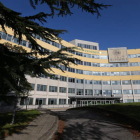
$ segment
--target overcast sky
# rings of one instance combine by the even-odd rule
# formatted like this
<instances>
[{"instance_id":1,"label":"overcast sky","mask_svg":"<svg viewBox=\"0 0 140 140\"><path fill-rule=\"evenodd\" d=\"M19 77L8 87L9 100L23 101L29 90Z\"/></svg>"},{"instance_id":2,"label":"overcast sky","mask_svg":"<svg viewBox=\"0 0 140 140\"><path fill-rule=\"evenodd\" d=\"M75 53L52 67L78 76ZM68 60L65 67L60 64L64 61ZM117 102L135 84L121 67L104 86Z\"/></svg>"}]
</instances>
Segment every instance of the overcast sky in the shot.
<instances>
[{"instance_id":1,"label":"overcast sky","mask_svg":"<svg viewBox=\"0 0 140 140\"><path fill-rule=\"evenodd\" d=\"M65 29L69 32L62 35L60 35L64 40L69 41L73 40L74 39L78 39L95 42L98 42L101 50L105 50L109 47L126 47L130 49L140 48L140 0L96 0L96 2L113 5L113 6L106 9L104 9L100 11L101 15L102 16L97 19L97 15L93 15L89 13L83 12L75 6L72 10L74 14L70 16L64 17L59 17L55 16L53 19L49 18L47 23L43 26L45 26L56 29ZM0 0L4 5L18 12L22 12L23 16L37 13L43 11L43 12L48 11L48 9L46 5L38 6L36 10L35 10L29 5L29 1L27 0Z\"/></svg>"}]
</instances>

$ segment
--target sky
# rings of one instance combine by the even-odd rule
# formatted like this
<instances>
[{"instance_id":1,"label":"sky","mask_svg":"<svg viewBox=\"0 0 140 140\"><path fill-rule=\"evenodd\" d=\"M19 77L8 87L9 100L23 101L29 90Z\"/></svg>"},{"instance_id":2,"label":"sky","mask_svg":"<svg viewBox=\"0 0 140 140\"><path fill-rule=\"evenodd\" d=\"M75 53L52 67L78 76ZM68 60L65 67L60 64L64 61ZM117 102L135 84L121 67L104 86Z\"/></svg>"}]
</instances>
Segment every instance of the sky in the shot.
<instances>
[{"instance_id":1,"label":"sky","mask_svg":"<svg viewBox=\"0 0 140 140\"><path fill-rule=\"evenodd\" d=\"M97 14L93 15L89 13L83 12L75 6L72 10L73 14L71 16L67 15L66 17L59 17L55 16L52 20L52 18L48 18L47 21L49 21L42 26L44 26L55 29L64 29L68 31L68 33L62 34L59 36L63 39L67 41L70 41L74 39L86 40L87 41L95 42L99 43L100 50L106 50L107 48L120 47L126 47L129 49L133 49L140 48L140 0L95 0L95 2L102 3L107 5L111 5L113 6L107 8L107 9L100 10L101 17L97 18ZM39 12L49 12L48 6L44 5L38 5L36 9L34 9L30 6L29 1L30 0L0 0L5 6L15 11L23 13L22 14L22 16L31 15L35 14Z\"/></svg>"}]
</instances>

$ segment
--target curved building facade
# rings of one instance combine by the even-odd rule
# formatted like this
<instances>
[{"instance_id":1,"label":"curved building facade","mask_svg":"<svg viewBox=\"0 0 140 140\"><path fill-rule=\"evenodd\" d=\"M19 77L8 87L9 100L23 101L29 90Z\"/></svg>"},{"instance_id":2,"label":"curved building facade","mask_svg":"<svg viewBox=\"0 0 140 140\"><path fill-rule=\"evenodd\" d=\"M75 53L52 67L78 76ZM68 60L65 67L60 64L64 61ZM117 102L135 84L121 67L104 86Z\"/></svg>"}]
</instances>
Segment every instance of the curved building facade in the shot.
<instances>
[{"instance_id":1,"label":"curved building facade","mask_svg":"<svg viewBox=\"0 0 140 140\"><path fill-rule=\"evenodd\" d=\"M61 44L56 41L56 42L49 40L45 40L38 36L36 36L37 42L42 45L42 50L47 49L51 51L56 51L61 48L68 47L76 47L75 51L69 51L68 54L70 54L74 57L79 59L81 61L76 61L77 65L72 64L67 68L61 64L60 66L64 71L63 73L60 69L53 68L54 74L60 79L51 79L43 75L39 78L32 78L29 76L27 76L28 81L32 84L34 90L30 92L29 101L29 105L54 105L75 104L79 105L100 104L107 104L123 102L140 102L140 49L128 49L125 47L108 48L107 50L99 50L99 45L98 43L80 40L75 39L75 40L68 42L62 40ZM16 46L17 42L17 38L14 38L13 35L12 30L8 28L7 30L7 34L1 31L0 33L2 38L0 42L9 42ZM20 44L29 52L32 46L23 36L23 40ZM25 104L25 99L23 96L20 100L20 104L23 105Z\"/></svg>"}]
</instances>

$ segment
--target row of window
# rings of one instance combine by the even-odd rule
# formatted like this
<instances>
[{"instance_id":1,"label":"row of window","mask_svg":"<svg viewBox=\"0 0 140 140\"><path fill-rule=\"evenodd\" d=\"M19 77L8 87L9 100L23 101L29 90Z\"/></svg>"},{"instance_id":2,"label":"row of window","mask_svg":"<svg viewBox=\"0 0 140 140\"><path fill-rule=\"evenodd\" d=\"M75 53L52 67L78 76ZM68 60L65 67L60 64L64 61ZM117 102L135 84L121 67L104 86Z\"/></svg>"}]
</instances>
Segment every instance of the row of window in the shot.
<instances>
[{"instance_id":1,"label":"row of window","mask_svg":"<svg viewBox=\"0 0 140 140\"><path fill-rule=\"evenodd\" d=\"M116 72L105 72L93 71L89 71L83 70L72 68L69 67L67 70L69 72L81 74L87 75L91 75L106 76L119 76L134 75L140 75L140 71L130 71Z\"/></svg>"},{"instance_id":2,"label":"row of window","mask_svg":"<svg viewBox=\"0 0 140 140\"><path fill-rule=\"evenodd\" d=\"M93 95L93 91L94 91L94 95L103 95L101 94L106 95L110 95L114 94L112 95L122 94L122 90L99 90L85 89L85 95ZM72 93L75 94L75 89L76 91L76 95L84 95L84 89L80 89L70 88L68 89L68 93ZM123 94L132 94L133 92L132 90L123 90ZM140 94L140 89L135 89L134 91L134 94Z\"/></svg>"},{"instance_id":3,"label":"row of window","mask_svg":"<svg viewBox=\"0 0 140 140\"><path fill-rule=\"evenodd\" d=\"M101 55L93 55L79 52L71 50L68 51L68 52L76 55L85 57L89 58L102 59L108 59L108 56L104 55L103 56ZM0 34L1 38L15 43L18 44L19 44L18 40L19 39L13 36L0 31ZM36 35L35 37L38 39L43 41L56 47L62 49L60 48L64 48L66 47L60 44L55 42L48 39L46 40L47 39L42 39L40 36ZM28 42L24 40L23 39L20 43L20 45L22 45L29 48L33 48L32 47L31 43ZM140 58L140 54L131 54L127 56L129 57L127 58ZM46 51L44 50L50 51L48 50L43 48L39 48L43 51Z\"/></svg>"},{"instance_id":4,"label":"row of window","mask_svg":"<svg viewBox=\"0 0 140 140\"><path fill-rule=\"evenodd\" d=\"M37 84L37 91L47 91L47 85L43 85ZM49 92L57 92L58 91L58 87L54 86L49 86ZM59 87L59 92L62 93L67 93L67 91L65 87ZM33 90L35 85L31 84L33 85L32 88L33 86Z\"/></svg>"},{"instance_id":5,"label":"row of window","mask_svg":"<svg viewBox=\"0 0 140 140\"><path fill-rule=\"evenodd\" d=\"M108 81L94 80L95 81L91 80L85 80L85 84L89 84L100 85L104 84L102 85L112 85L110 84L115 85L121 85L121 80L117 80L113 81L115 80L109 81L111 80ZM68 77L68 82L73 83L77 83L84 84L84 79L79 79ZM67 82L67 77L63 76L60 76L60 78L58 78L58 75L55 75L56 78L57 76L56 80L59 79L61 81ZM131 80L122 80L122 85L131 85ZM132 83L134 85L140 85L140 80L133 80ZM34 87L33 88L34 90Z\"/></svg>"},{"instance_id":6,"label":"row of window","mask_svg":"<svg viewBox=\"0 0 140 140\"><path fill-rule=\"evenodd\" d=\"M75 89L76 91L76 95L84 95L84 89L78 89L72 88L68 88L68 93L75 93ZM114 94L122 94L122 90L103 90L103 94L110 95L113 93ZM43 85L37 84L37 91L47 91L47 85ZM49 86L49 92L56 92L58 91L58 87L56 86ZM85 95L93 95L93 90L91 89L85 89ZM62 93L67 93L67 88L65 87L59 87L59 92ZM123 90L123 93L126 94L132 94L132 90ZM102 94L102 90L94 90L94 94L100 94L100 95ZM134 92L136 94L140 94L140 89L135 89Z\"/></svg>"},{"instance_id":7,"label":"row of window","mask_svg":"<svg viewBox=\"0 0 140 140\"><path fill-rule=\"evenodd\" d=\"M130 103L134 102L134 99L124 99L124 103ZM140 102L140 99L135 99L135 102Z\"/></svg>"},{"instance_id":8,"label":"row of window","mask_svg":"<svg viewBox=\"0 0 140 140\"><path fill-rule=\"evenodd\" d=\"M13 36L0 31L0 34L1 38L15 43L21 45L25 47L27 47L31 49L32 49L32 47L31 43L24 40L21 40L19 44L19 42L18 38L17 38ZM44 52L53 52L49 50L44 48L40 47L40 50ZM47 43L48 43L48 42L47 41Z\"/></svg>"},{"instance_id":9,"label":"row of window","mask_svg":"<svg viewBox=\"0 0 140 140\"><path fill-rule=\"evenodd\" d=\"M136 66L140 66L140 62L124 63L112 63L114 64L108 63L96 63L88 62L77 60L76 59L76 64L88 66L97 67L129 67L130 66L131 67Z\"/></svg>"},{"instance_id":10,"label":"row of window","mask_svg":"<svg viewBox=\"0 0 140 140\"><path fill-rule=\"evenodd\" d=\"M134 75L140 75L140 71L130 71L116 72L105 72L93 71L89 71L78 69L72 68L70 67L66 68L65 66L61 65L60 66L62 70L74 73L82 74L87 75L91 75L106 76L119 76Z\"/></svg>"},{"instance_id":11,"label":"row of window","mask_svg":"<svg viewBox=\"0 0 140 140\"><path fill-rule=\"evenodd\" d=\"M33 98L29 98L31 97L27 98L21 98L20 105L33 105ZM35 105L46 105L46 98L36 98L35 103ZM48 105L56 105L57 103L57 98L48 98ZM66 99L62 99L60 97L58 101L60 102L57 104L62 105L66 104Z\"/></svg>"},{"instance_id":12,"label":"row of window","mask_svg":"<svg viewBox=\"0 0 140 140\"><path fill-rule=\"evenodd\" d=\"M77 46L80 47L88 49L97 50L97 46L90 45L78 43Z\"/></svg>"}]
</instances>

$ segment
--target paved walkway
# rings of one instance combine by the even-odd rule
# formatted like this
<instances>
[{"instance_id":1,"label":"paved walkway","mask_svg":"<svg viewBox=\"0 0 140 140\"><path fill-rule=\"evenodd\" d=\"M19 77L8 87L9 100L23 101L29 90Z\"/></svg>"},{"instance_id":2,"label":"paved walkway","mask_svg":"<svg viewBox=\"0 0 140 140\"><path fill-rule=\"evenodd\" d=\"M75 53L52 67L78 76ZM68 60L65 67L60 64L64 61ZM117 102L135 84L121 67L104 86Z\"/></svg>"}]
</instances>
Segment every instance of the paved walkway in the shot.
<instances>
[{"instance_id":1,"label":"paved walkway","mask_svg":"<svg viewBox=\"0 0 140 140\"><path fill-rule=\"evenodd\" d=\"M6 137L4 140L47 140L51 139L51 138L54 134L56 131L58 127L59 121L58 122L58 117L52 112L48 110L44 109L41 109L43 110L39 110L41 111L41 115L39 116L33 121L24 129L18 133L11 136Z\"/></svg>"},{"instance_id":2,"label":"paved walkway","mask_svg":"<svg viewBox=\"0 0 140 140\"><path fill-rule=\"evenodd\" d=\"M65 120L65 125L64 132L62 136L61 140L135 140L135 139L132 133L126 129L122 127L112 119L111 118L99 113L89 110L80 110L72 109L74 110L60 111L55 112L62 117L61 118Z\"/></svg>"}]
</instances>

